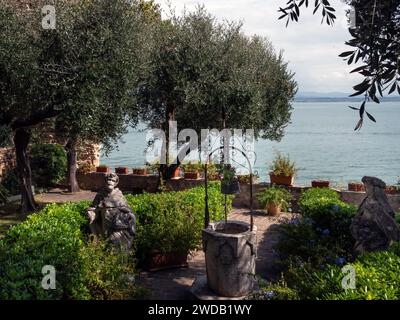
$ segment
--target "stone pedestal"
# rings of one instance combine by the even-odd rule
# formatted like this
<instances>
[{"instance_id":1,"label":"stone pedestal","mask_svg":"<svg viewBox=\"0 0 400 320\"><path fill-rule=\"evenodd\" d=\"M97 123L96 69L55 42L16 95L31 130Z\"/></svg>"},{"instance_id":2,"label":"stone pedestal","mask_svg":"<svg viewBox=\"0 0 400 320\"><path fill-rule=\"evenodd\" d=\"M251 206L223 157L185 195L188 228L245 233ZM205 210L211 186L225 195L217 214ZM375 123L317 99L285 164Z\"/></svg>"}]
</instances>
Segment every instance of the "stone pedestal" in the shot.
<instances>
[{"instance_id":1,"label":"stone pedestal","mask_svg":"<svg viewBox=\"0 0 400 320\"><path fill-rule=\"evenodd\" d=\"M255 225L252 232L250 229L250 224L238 221L221 221L211 224L208 228L203 230L203 248L205 255L208 287L217 294L224 297L242 297L247 295L253 290L255 283L256 247L256 229Z\"/></svg>"}]
</instances>

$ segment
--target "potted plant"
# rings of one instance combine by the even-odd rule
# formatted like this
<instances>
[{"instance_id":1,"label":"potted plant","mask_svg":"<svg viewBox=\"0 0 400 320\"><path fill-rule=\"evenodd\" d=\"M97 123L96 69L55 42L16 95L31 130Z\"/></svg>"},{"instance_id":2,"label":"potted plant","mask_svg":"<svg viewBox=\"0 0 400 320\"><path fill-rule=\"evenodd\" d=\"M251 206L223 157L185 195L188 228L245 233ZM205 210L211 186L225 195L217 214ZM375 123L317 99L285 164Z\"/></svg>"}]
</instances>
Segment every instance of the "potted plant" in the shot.
<instances>
[{"instance_id":1,"label":"potted plant","mask_svg":"<svg viewBox=\"0 0 400 320\"><path fill-rule=\"evenodd\" d=\"M330 181L326 180L313 180L312 183L312 187L315 188L329 188L330 186Z\"/></svg>"},{"instance_id":2,"label":"potted plant","mask_svg":"<svg viewBox=\"0 0 400 320\"><path fill-rule=\"evenodd\" d=\"M271 187L261 191L257 196L258 201L259 199L260 204L263 208L267 209L268 213L273 216L278 216L282 211L287 211L290 206L290 202L293 198L290 192L284 188L278 187Z\"/></svg>"},{"instance_id":3,"label":"potted plant","mask_svg":"<svg viewBox=\"0 0 400 320\"><path fill-rule=\"evenodd\" d=\"M284 185L288 186L292 186L294 182L294 178L297 172L297 168L296 167L295 162L291 161L289 155L285 156L279 153L278 153L272 163L270 167L270 176L271 184Z\"/></svg>"},{"instance_id":4,"label":"potted plant","mask_svg":"<svg viewBox=\"0 0 400 320\"><path fill-rule=\"evenodd\" d=\"M246 174L248 175L239 175L237 176L239 183L245 184L249 184L250 182L250 174ZM259 177L258 173L254 173L252 176L252 182L253 184L257 182L257 180Z\"/></svg>"},{"instance_id":5,"label":"potted plant","mask_svg":"<svg viewBox=\"0 0 400 320\"><path fill-rule=\"evenodd\" d=\"M126 167L116 167L115 169L115 173L118 174L127 174L129 173L129 169Z\"/></svg>"},{"instance_id":6,"label":"potted plant","mask_svg":"<svg viewBox=\"0 0 400 320\"><path fill-rule=\"evenodd\" d=\"M148 175L148 171L147 168L132 168L132 174L135 175L142 176L146 176Z\"/></svg>"},{"instance_id":7,"label":"potted plant","mask_svg":"<svg viewBox=\"0 0 400 320\"><path fill-rule=\"evenodd\" d=\"M224 168L223 173L223 177L221 183L221 193L226 194L239 194L240 192L240 185L238 180L236 176L236 172L235 168L230 165L226 165Z\"/></svg>"},{"instance_id":8,"label":"potted plant","mask_svg":"<svg viewBox=\"0 0 400 320\"><path fill-rule=\"evenodd\" d=\"M397 185L390 185L385 188L385 193L390 194L395 194L399 193L400 189L400 187Z\"/></svg>"},{"instance_id":9,"label":"potted plant","mask_svg":"<svg viewBox=\"0 0 400 320\"><path fill-rule=\"evenodd\" d=\"M220 174L218 166L215 163L211 162L207 165L207 172L208 180L212 181L216 181L221 179L221 174Z\"/></svg>"},{"instance_id":10,"label":"potted plant","mask_svg":"<svg viewBox=\"0 0 400 320\"><path fill-rule=\"evenodd\" d=\"M182 172L180 167L176 167L172 174L171 179L180 179L181 177L181 172Z\"/></svg>"},{"instance_id":11,"label":"potted plant","mask_svg":"<svg viewBox=\"0 0 400 320\"><path fill-rule=\"evenodd\" d=\"M196 180L200 178L199 167L201 166L197 163L192 164L191 162L188 163L183 165L184 174L184 178L187 179L191 179Z\"/></svg>"},{"instance_id":12,"label":"potted plant","mask_svg":"<svg viewBox=\"0 0 400 320\"><path fill-rule=\"evenodd\" d=\"M87 162L84 162L80 164L77 170L77 173L82 174L87 174L91 172L96 171L96 167Z\"/></svg>"},{"instance_id":13,"label":"potted plant","mask_svg":"<svg viewBox=\"0 0 400 320\"><path fill-rule=\"evenodd\" d=\"M97 167L96 168L96 172L101 173L108 173L109 171L109 167L106 165L101 165Z\"/></svg>"},{"instance_id":14,"label":"potted plant","mask_svg":"<svg viewBox=\"0 0 400 320\"><path fill-rule=\"evenodd\" d=\"M361 192L365 191L364 186L364 184L360 182L352 181L354 182L349 182L348 185L348 190L350 191L357 192Z\"/></svg>"}]
</instances>

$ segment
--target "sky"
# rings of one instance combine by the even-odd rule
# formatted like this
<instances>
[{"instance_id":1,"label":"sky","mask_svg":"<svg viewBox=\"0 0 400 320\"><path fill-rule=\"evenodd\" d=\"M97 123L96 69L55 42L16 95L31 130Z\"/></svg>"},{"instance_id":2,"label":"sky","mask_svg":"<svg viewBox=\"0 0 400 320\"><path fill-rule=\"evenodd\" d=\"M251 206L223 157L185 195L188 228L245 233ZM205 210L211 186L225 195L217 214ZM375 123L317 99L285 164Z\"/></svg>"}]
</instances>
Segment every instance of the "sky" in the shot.
<instances>
[{"instance_id":1,"label":"sky","mask_svg":"<svg viewBox=\"0 0 400 320\"><path fill-rule=\"evenodd\" d=\"M173 7L178 15L185 9L191 11L195 9L197 5L202 5L219 20L229 20L240 21L244 22L243 31L250 36L255 34L266 37L270 40L277 51L283 50L285 60L289 63L289 67L295 74L295 78L299 86L299 92L319 92L323 93L336 92L352 93L352 87L361 81L358 75L349 73L355 66L350 66L337 55L344 51L349 51L349 47L345 45L345 41L350 39L345 12L346 5L339 0L332 0L331 4L335 7L338 19L333 27L321 23L321 15L320 11L313 16L311 7L302 9L299 23L293 22L286 28L284 20L278 20L279 16L278 9L286 4L286 0L156 0L165 12L169 12L168 3ZM309 3L312 7L313 1Z\"/></svg>"}]
</instances>

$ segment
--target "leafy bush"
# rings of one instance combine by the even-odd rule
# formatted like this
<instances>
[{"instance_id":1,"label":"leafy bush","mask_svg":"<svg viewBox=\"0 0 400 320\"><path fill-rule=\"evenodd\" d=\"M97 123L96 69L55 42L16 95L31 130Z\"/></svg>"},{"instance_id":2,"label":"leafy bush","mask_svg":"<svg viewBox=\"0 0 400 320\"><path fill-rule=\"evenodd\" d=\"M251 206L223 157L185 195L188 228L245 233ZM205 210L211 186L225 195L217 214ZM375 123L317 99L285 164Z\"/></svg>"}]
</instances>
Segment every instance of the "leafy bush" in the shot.
<instances>
[{"instance_id":1,"label":"leafy bush","mask_svg":"<svg viewBox=\"0 0 400 320\"><path fill-rule=\"evenodd\" d=\"M400 213L398 213L395 215L395 219L399 225L400 223Z\"/></svg>"},{"instance_id":2,"label":"leafy bush","mask_svg":"<svg viewBox=\"0 0 400 320\"><path fill-rule=\"evenodd\" d=\"M7 170L1 181L2 186L7 190L7 194L11 195L15 195L19 194L20 191L19 182L15 169L9 169L11 170Z\"/></svg>"},{"instance_id":3,"label":"leafy bush","mask_svg":"<svg viewBox=\"0 0 400 320\"><path fill-rule=\"evenodd\" d=\"M36 144L31 147L30 153L32 173L32 177L34 182L36 186L45 188L54 186L64 179L66 175L67 169L67 159L65 151L61 145L53 144Z\"/></svg>"},{"instance_id":4,"label":"leafy bush","mask_svg":"<svg viewBox=\"0 0 400 320\"><path fill-rule=\"evenodd\" d=\"M326 189L311 189L302 196L300 203L302 217L294 219L282 226L283 237L278 244L278 250L283 257L287 267L284 273L284 280L278 283L267 285L260 294L260 298L265 296L269 299L291 299L296 298L307 299L349 300L360 299L400 299L400 243L394 244L388 252L379 252L367 254L354 259L352 251L354 241L350 234L350 222L356 211L355 206L350 206L340 201L336 193L333 193ZM350 263L355 268L356 276L356 289L343 289L342 280L347 274L342 272L342 267Z\"/></svg>"},{"instance_id":5,"label":"leafy bush","mask_svg":"<svg viewBox=\"0 0 400 320\"><path fill-rule=\"evenodd\" d=\"M303 217L311 219L317 230L329 230L329 233L334 237L344 237L351 238L350 229L351 222L356 213L357 209L354 205L348 204L341 201L336 193L329 192L333 190L315 189L311 189L306 191L299 202L300 211Z\"/></svg>"},{"instance_id":6,"label":"leafy bush","mask_svg":"<svg viewBox=\"0 0 400 320\"><path fill-rule=\"evenodd\" d=\"M363 255L350 265L355 268L355 280L356 289L343 289L342 284L342 280L347 273L343 273L340 267L332 265L328 266L323 270L315 270L306 266L299 267L291 269L287 276L288 282L292 284L296 289L301 299L349 300L396 300L400 299L400 257L393 252L376 252Z\"/></svg>"},{"instance_id":7,"label":"leafy bush","mask_svg":"<svg viewBox=\"0 0 400 320\"><path fill-rule=\"evenodd\" d=\"M275 206L280 206L282 210L286 211L289 208L292 197L291 193L287 190L283 188L279 187L271 187L266 189L265 189L258 194L257 198L260 202L261 206L264 208L270 204L277 205Z\"/></svg>"},{"instance_id":8,"label":"leafy bush","mask_svg":"<svg viewBox=\"0 0 400 320\"><path fill-rule=\"evenodd\" d=\"M249 299L254 300L299 300L298 292L294 289L289 287L284 279L282 279L276 283L272 283L260 281L259 285L260 289L255 293L250 296Z\"/></svg>"},{"instance_id":9,"label":"leafy bush","mask_svg":"<svg viewBox=\"0 0 400 320\"><path fill-rule=\"evenodd\" d=\"M186 191L151 194L147 193L133 196L126 196L129 204L135 212L137 219L137 251L138 255L142 260L151 252L155 250L163 252L174 252L187 253L191 250L197 249L201 240L201 232L204 225L204 187L198 187ZM210 217L213 221L222 219L224 210L223 207L224 197L220 192L219 183L212 182L209 186L209 205ZM232 198L228 196L228 206L231 207Z\"/></svg>"},{"instance_id":10,"label":"leafy bush","mask_svg":"<svg viewBox=\"0 0 400 320\"><path fill-rule=\"evenodd\" d=\"M337 260L342 261L347 261L351 260L354 241L350 231L351 222L356 212L356 207L340 201L336 192L326 189L310 189L304 193L299 203L301 213L303 217L293 219L287 224L281 226L283 236L277 245L278 250L288 263L292 260L300 259L303 262L310 262L314 267L318 269L328 263L336 263Z\"/></svg>"},{"instance_id":11,"label":"leafy bush","mask_svg":"<svg viewBox=\"0 0 400 320\"><path fill-rule=\"evenodd\" d=\"M339 200L339 193L334 190L327 188L311 188L307 190L301 195L300 202L300 203L304 203L305 207L309 201L314 201L317 199L319 200L323 198L337 200Z\"/></svg>"},{"instance_id":12,"label":"leafy bush","mask_svg":"<svg viewBox=\"0 0 400 320\"><path fill-rule=\"evenodd\" d=\"M275 175L278 176L295 176L297 172L297 170L295 162L291 161L289 155L285 156L279 153L278 152L270 167L271 172Z\"/></svg>"},{"instance_id":13,"label":"leafy bush","mask_svg":"<svg viewBox=\"0 0 400 320\"><path fill-rule=\"evenodd\" d=\"M84 229L88 226L83 214L88 206L88 201L75 204L50 205L40 212L29 216L27 220L11 228L0 242L0 288L0 299L102 299L119 298L128 294L132 288L130 282L126 280L126 274L132 273L133 263L128 262L128 257L107 248L103 242L90 242L85 236ZM44 290L41 285L43 276L41 270L44 265L53 265L56 270L56 290Z\"/></svg>"}]
</instances>

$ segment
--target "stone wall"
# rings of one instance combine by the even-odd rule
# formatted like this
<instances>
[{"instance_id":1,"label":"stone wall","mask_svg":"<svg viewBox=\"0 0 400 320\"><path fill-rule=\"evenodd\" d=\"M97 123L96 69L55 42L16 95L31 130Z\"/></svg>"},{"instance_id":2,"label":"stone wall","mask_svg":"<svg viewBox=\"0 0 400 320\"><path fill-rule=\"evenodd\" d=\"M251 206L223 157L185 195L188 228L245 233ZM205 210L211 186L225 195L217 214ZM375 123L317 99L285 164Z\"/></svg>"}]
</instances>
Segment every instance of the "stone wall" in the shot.
<instances>
[{"instance_id":1,"label":"stone wall","mask_svg":"<svg viewBox=\"0 0 400 320\"><path fill-rule=\"evenodd\" d=\"M93 144L85 143L79 147L78 154L78 166L86 163L90 165L90 166L94 168L100 165L100 145ZM0 181L7 171L15 167L16 164L14 148L0 148ZM64 145L58 141L54 141L50 136L49 141L44 143L58 143Z\"/></svg>"},{"instance_id":2,"label":"stone wall","mask_svg":"<svg viewBox=\"0 0 400 320\"><path fill-rule=\"evenodd\" d=\"M119 188L124 192L134 193L151 192L156 192L158 176L137 176L130 173L125 175L118 175L120 179ZM81 189L86 190L97 191L104 186L104 173L89 173L87 174L78 174L77 177ZM198 186L204 186L204 179L192 180L180 178L182 179L170 180L166 182L166 189L170 191L179 191L192 188ZM240 184L241 193L235 196L233 203L234 207L245 208L249 208L250 204L250 184ZM340 195L342 201L359 206L366 196L366 192L337 191ZM293 212L298 212L298 202L302 193L311 187L289 187L288 190L292 193L293 197L291 205ZM270 186L268 183L257 183L253 185L253 209L257 210L261 208L256 196L262 190ZM396 212L400 211L400 194L388 194L388 198L391 205Z\"/></svg>"},{"instance_id":3,"label":"stone wall","mask_svg":"<svg viewBox=\"0 0 400 320\"><path fill-rule=\"evenodd\" d=\"M119 180L118 188L123 192L136 194L139 193L148 192L152 193L157 191L158 176L154 175L145 176L141 176L130 174L118 174ZM92 172L87 174L77 173L78 184L82 190L99 191L104 185L104 178L105 174L103 173ZM193 180L183 179L168 180L165 186L168 191L180 191L204 185L204 179Z\"/></svg>"},{"instance_id":4,"label":"stone wall","mask_svg":"<svg viewBox=\"0 0 400 320\"><path fill-rule=\"evenodd\" d=\"M14 149L10 148L0 148L0 181L7 171L15 167Z\"/></svg>"}]
</instances>

